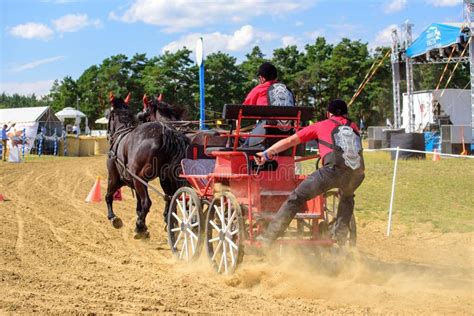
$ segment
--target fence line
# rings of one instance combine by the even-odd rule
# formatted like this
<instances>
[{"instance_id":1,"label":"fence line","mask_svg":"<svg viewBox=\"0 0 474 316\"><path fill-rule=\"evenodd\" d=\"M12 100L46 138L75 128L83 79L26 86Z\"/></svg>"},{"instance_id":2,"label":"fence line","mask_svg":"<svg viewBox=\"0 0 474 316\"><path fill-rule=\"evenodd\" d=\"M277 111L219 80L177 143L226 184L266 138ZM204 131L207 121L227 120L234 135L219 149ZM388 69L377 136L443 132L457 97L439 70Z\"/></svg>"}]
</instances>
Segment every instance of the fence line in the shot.
<instances>
[{"instance_id":1,"label":"fence line","mask_svg":"<svg viewBox=\"0 0 474 316\"><path fill-rule=\"evenodd\" d=\"M457 158L463 158L474 159L474 155L466 155L450 154L438 152L436 153L440 156L441 156ZM412 152L416 153L435 154L435 152L427 151L414 150L410 149L399 148L399 151ZM397 151L397 148L382 148L380 149L364 149L364 152L368 152L387 151Z\"/></svg>"}]
</instances>

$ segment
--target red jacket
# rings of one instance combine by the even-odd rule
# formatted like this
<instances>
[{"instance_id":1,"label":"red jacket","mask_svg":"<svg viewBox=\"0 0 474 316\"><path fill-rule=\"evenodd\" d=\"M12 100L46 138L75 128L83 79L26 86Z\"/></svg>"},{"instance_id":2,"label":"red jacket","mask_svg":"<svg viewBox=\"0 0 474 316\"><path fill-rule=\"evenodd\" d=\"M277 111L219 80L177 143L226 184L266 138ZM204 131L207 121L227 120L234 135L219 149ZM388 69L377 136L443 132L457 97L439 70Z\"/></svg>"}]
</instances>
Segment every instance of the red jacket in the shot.
<instances>
[{"instance_id":1,"label":"red jacket","mask_svg":"<svg viewBox=\"0 0 474 316\"><path fill-rule=\"evenodd\" d=\"M245 105L268 105L267 94L267 92L269 88L273 83L278 82L277 80L270 80L256 86L249 92L244 102L242 103Z\"/></svg>"},{"instance_id":2,"label":"red jacket","mask_svg":"<svg viewBox=\"0 0 474 316\"><path fill-rule=\"evenodd\" d=\"M296 133L302 144L311 140L316 140L320 139L330 144L333 143L331 134L334 128L338 126L337 124L329 119L325 119L327 120L320 121L313 124L304 128ZM334 150L323 145L319 145L319 153L323 162L325 156ZM330 118L343 124L347 123L348 119L342 116L334 116ZM352 128L358 133L360 132L356 124L352 122L350 126Z\"/></svg>"}]
</instances>

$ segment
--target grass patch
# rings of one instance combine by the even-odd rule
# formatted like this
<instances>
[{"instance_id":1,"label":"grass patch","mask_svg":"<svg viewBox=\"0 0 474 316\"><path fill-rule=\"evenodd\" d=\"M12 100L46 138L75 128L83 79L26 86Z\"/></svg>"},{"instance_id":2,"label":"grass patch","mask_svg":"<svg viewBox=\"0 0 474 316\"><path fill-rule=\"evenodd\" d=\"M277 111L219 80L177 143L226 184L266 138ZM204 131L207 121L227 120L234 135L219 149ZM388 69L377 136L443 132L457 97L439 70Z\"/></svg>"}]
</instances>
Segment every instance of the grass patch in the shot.
<instances>
[{"instance_id":1,"label":"grass patch","mask_svg":"<svg viewBox=\"0 0 474 316\"><path fill-rule=\"evenodd\" d=\"M410 229L414 229L418 226L431 227L431 231L442 232L474 232L474 197L473 190L474 168L474 159L443 159L434 163L429 155L426 160L417 160L399 161L393 210L393 223L406 225ZM375 219L387 221L391 191L394 161L390 160L390 154L386 152L367 152L365 155L366 177L362 185L356 192L356 204L355 209L356 215L360 220L369 221ZM306 162L304 171L314 167L314 163Z\"/></svg>"}]
</instances>

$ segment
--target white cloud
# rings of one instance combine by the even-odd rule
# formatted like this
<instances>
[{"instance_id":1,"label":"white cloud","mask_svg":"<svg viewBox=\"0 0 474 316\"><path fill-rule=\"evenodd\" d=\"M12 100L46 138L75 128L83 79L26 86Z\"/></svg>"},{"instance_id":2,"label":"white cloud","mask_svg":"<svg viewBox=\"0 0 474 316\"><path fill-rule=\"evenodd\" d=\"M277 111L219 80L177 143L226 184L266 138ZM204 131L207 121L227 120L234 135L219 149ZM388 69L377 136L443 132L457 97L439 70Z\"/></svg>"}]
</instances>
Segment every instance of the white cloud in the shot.
<instances>
[{"instance_id":1,"label":"white cloud","mask_svg":"<svg viewBox=\"0 0 474 316\"><path fill-rule=\"evenodd\" d=\"M371 49L382 46L391 46L392 40L392 30L394 29L398 30L398 28L396 24L392 24L377 33L374 40L369 43L369 48ZM400 32L397 33L400 34Z\"/></svg>"},{"instance_id":2,"label":"white cloud","mask_svg":"<svg viewBox=\"0 0 474 316\"><path fill-rule=\"evenodd\" d=\"M194 33L186 35L177 40L170 43L163 47L162 52L175 52L184 47L194 51L197 40L201 37L203 37L205 54L207 54L219 51L230 52L242 51L262 41L267 41L273 39L276 35L270 33L260 32L254 29L254 27L250 25L244 25L232 34L225 34L217 32L202 34L204 33Z\"/></svg>"},{"instance_id":3,"label":"white cloud","mask_svg":"<svg viewBox=\"0 0 474 316\"><path fill-rule=\"evenodd\" d=\"M37 23L28 23L24 24L17 25L11 28L8 32L13 36L18 37L26 39L38 39L45 40L50 39L54 32L47 26L43 24Z\"/></svg>"},{"instance_id":4,"label":"white cloud","mask_svg":"<svg viewBox=\"0 0 474 316\"><path fill-rule=\"evenodd\" d=\"M463 3L463 1L461 0L427 0L426 3L432 5L436 7L440 7L455 6Z\"/></svg>"},{"instance_id":5,"label":"white cloud","mask_svg":"<svg viewBox=\"0 0 474 316\"><path fill-rule=\"evenodd\" d=\"M407 1L408 0L389 0L389 1L385 6L384 11L387 13L391 13L400 11L406 7Z\"/></svg>"},{"instance_id":6,"label":"white cloud","mask_svg":"<svg viewBox=\"0 0 474 316\"><path fill-rule=\"evenodd\" d=\"M26 70L32 69L42 65L47 64L64 59L64 56L57 56L55 57L54 57L38 60L28 63L24 64L12 69L12 70L16 72L20 72Z\"/></svg>"},{"instance_id":7,"label":"white cloud","mask_svg":"<svg viewBox=\"0 0 474 316\"><path fill-rule=\"evenodd\" d=\"M251 17L266 15L284 15L289 12L298 10L310 6L315 0L292 1L288 0L277 1L265 0L217 0L195 3L188 0L176 0L172 1L162 0L135 0L131 6L122 14L111 12L109 18L129 23L139 22L164 27L165 31L172 32L203 26L220 21L227 21L240 22Z\"/></svg>"},{"instance_id":8,"label":"white cloud","mask_svg":"<svg viewBox=\"0 0 474 316\"><path fill-rule=\"evenodd\" d=\"M55 28L59 33L71 32L75 32L83 28L90 26L95 26L97 27L102 26L100 20L93 21L88 18L87 14L69 14L52 21Z\"/></svg>"},{"instance_id":9,"label":"white cloud","mask_svg":"<svg viewBox=\"0 0 474 316\"><path fill-rule=\"evenodd\" d=\"M295 45L299 45L299 43L298 39L292 36L284 36L282 37L282 41L283 47L285 47Z\"/></svg>"},{"instance_id":10,"label":"white cloud","mask_svg":"<svg viewBox=\"0 0 474 316\"><path fill-rule=\"evenodd\" d=\"M37 96L43 96L48 94L55 80L42 80L42 81L18 83L19 82L8 82L4 83L0 82L0 91L10 95L16 93L22 95L30 95L34 93Z\"/></svg>"},{"instance_id":11,"label":"white cloud","mask_svg":"<svg viewBox=\"0 0 474 316\"><path fill-rule=\"evenodd\" d=\"M309 39L313 41L317 38L323 36L324 36L324 31L323 29L320 29L312 31L308 32L305 32L304 35Z\"/></svg>"}]
</instances>

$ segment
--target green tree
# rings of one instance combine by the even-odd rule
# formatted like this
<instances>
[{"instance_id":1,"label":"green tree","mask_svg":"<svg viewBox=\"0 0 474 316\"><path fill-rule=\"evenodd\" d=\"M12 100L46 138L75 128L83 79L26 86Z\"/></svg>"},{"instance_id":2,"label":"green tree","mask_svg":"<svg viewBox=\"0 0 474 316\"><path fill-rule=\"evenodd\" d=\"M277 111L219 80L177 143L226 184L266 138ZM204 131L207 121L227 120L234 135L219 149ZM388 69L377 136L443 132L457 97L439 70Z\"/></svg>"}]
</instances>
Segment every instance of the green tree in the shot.
<instances>
[{"instance_id":1,"label":"green tree","mask_svg":"<svg viewBox=\"0 0 474 316\"><path fill-rule=\"evenodd\" d=\"M236 58L222 52L218 52L209 55L205 62L206 99L206 109L214 112L209 113L215 118L220 117L224 104L229 103L239 104L243 102L246 92L244 88L245 77L241 69L236 64Z\"/></svg>"}]
</instances>

